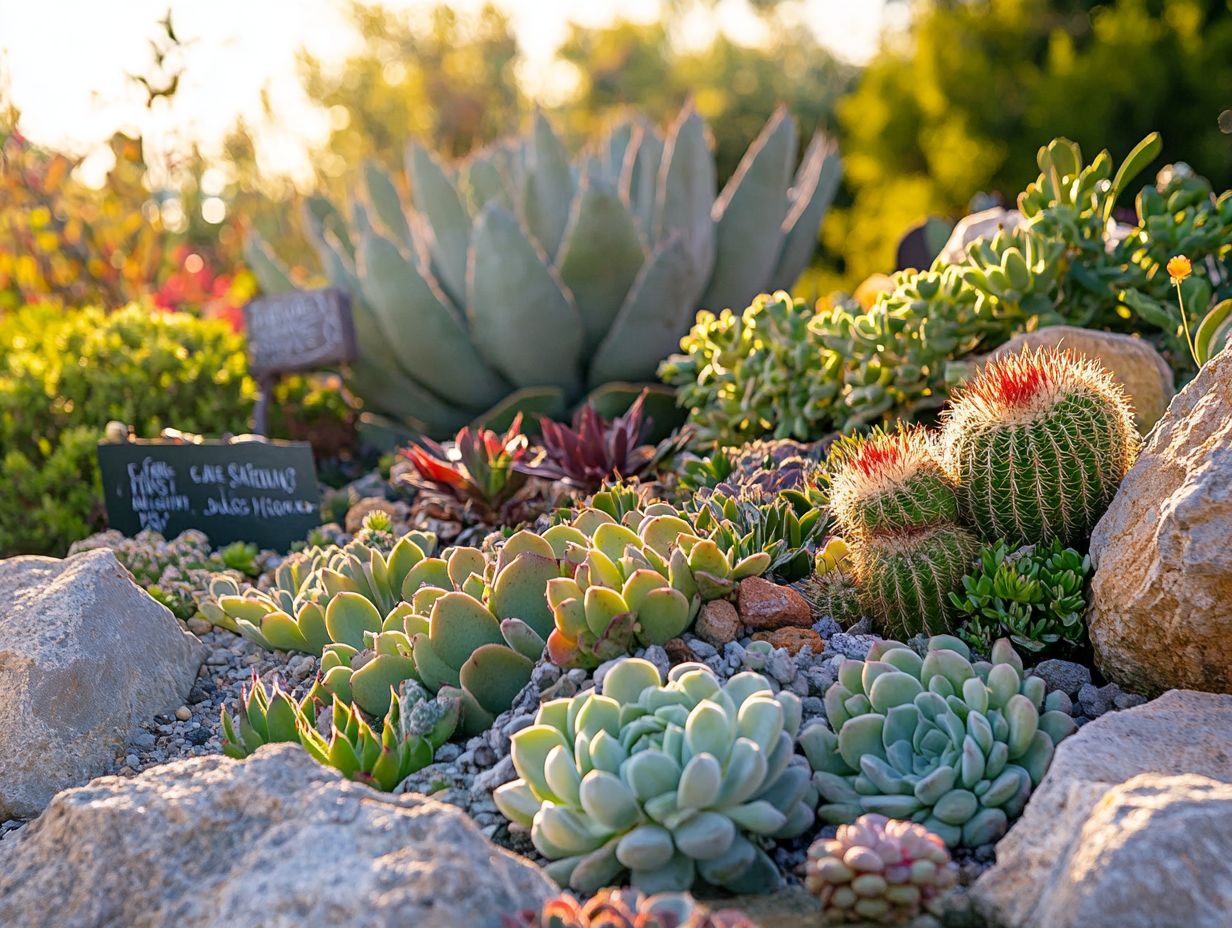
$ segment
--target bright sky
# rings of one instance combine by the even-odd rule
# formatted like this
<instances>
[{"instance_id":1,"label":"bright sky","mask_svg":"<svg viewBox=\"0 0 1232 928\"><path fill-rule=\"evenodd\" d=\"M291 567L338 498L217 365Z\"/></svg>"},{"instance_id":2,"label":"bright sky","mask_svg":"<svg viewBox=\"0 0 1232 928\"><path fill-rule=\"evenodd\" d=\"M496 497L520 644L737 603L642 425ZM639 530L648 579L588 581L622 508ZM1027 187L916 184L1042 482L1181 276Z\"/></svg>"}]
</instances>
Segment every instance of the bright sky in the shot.
<instances>
[{"instance_id":1,"label":"bright sky","mask_svg":"<svg viewBox=\"0 0 1232 928\"><path fill-rule=\"evenodd\" d=\"M306 171L305 147L325 138L329 119L307 101L299 87L294 55L301 46L327 62L340 62L360 41L347 22L341 0L0 0L0 75L23 114L22 129L33 140L84 154L94 150L118 128L140 131L170 147L198 139L209 152L240 114L258 126L262 167L303 177ZM533 93L550 97L557 73L550 64L570 19L589 25L605 24L619 15L640 21L656 18L660 0L496 0L509 14L528 61L523 80ZM884 0L792 0L791 5L824 44L851 61L864 61L875 51L877 38L888 17ZM174 106L145 109L144 92L126 77L126 72L150 73L150 40L169 5L179 38L193 40ZM757 37L761 25L739 0L721 0L713 16L692 16L688 33L699 42L717 26L737 38ZM279 118L276 126L267 125L261 116L260 92L267 89ZM388 7L426 10L425 0L385 0ZM458 9L477 10L484 0L453 0Z\"/></svg>"}]
</instances>

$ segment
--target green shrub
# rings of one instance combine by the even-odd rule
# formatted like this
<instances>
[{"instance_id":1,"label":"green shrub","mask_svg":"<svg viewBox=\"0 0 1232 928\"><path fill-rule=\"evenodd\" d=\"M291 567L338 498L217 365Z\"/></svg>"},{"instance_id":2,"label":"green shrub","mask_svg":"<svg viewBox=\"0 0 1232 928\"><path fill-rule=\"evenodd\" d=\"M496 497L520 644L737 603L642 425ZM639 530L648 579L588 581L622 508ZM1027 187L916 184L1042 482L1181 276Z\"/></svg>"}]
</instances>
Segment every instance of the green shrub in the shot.
<instances>
[{"instance_id":1,"label":"green shrub","mask_svg":"<svg viewBox=\"0 0 1232 928\"><path fill-rule=\"evenodd\" d=\"M1016 646L1036 653L1053 644L1080 645L1084 639L1085 583L1091 560L1057 540L1050 544L1025 548L1014 554L1004 542L983 549L979 568L964 578L962 595L951 593L951 600L965 620L958 635L978 650L987 654L996 639L1007 635Z\"/></svg>"},{"instance_id":2,"label":"green shrub","mask_svg":"<svg viewBox=\"0 0 1232 928\"><path fill-rule=\"evenodd\" d=\"M242 338L223 323L179 314L157 313L137 304L108 315L98 308L75 310L40 305L25 307L0 319L0 483L0 555L27 553L63 554L70 543L100 528L103 515L95 446L109 420L129 423L140 437L155 437L164 426L209 435L246 429L256 389L247 374Z\"/></svg>"}]
</instances>

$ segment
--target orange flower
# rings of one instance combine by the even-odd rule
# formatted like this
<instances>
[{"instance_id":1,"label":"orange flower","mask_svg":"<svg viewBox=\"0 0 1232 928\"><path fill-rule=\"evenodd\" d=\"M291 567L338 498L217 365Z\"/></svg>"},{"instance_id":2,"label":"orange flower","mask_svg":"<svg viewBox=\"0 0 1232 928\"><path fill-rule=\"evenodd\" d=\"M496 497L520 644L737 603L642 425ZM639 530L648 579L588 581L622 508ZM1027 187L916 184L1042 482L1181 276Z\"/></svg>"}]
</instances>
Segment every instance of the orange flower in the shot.
<instances>
[{"instance_id":1,"label":"orange flower","mask_svg":"<svg viewBox=\"0 0 1232 928\"><path fill-rule=\"evenodd\" d=\"M1166 269L1174 285L1178 285L1192 274L1192 263L1185 255L1178 255L1173 257L1167 262Z\"/></svg>"}]
</instances>

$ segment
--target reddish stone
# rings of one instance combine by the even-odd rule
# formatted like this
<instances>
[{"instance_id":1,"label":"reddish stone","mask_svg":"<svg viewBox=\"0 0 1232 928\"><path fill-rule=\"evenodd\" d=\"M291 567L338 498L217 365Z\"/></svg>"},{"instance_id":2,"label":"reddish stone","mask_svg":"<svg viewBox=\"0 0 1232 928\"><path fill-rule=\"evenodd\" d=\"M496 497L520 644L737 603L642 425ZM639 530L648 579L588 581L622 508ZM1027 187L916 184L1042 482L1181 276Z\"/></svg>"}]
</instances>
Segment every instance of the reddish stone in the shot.
<instances>
[{"instance_id":1,"label":"reddish stone","mask_svg":"<svg viewBox=\"0 0 1232 928\"><path fill-rule=\"evenodd\" d=\"M807 602L797 591L771 582L759 577L749 577L740 582L738 594L738 615L745 625L754 630L771 630L787 627L810 628L813 623L811 610Z\"/></svg>"},{"instance_id":2,"label":"reddish stone","mask_svg":"<svg viewBox=\"0 0 1232 928\"><path fill-rule=\"evenodd\" d=\"M666 642L664 648L667 653L670 663L674 666L678 664L690 662L698 660L697 656L685 641L680 638L674 638Z\"/></svg>"},{"instance_id":3,"label":"reddish stone","mask_svg":"<svg viewBox=\"0 0 1232 928\"><path fill-rule=\"evenodd\" d=\"M795 655L805 647L810 647L815 654L821 654L824 649L824 643L819 633L810 628L785 627L777 630L756 632L752 636L754 640L767 641L775 648L785 648L790 654Z\"/></svg>"}]
</instances>

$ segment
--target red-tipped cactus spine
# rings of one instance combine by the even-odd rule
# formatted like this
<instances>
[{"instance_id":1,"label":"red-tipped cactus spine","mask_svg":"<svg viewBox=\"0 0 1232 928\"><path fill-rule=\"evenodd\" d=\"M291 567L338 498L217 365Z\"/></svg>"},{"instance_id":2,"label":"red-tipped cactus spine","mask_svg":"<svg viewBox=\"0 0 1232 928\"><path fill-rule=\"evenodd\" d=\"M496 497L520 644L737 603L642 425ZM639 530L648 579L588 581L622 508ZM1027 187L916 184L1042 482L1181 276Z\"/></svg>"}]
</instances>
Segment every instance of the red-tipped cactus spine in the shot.
<instances>
[{"instance_id":1,"label":"red-tipped cactus spine","mask_svg":"<svg viewBox=\"0 0 1232 928\"><path fill-rule=\"evenodd\" d=\"M1047 543L1059 537L1064 544L1083 543L1102 515L1135 456L1139 441L1131 408L1121 388L1101 365L1067 351L1043 349L991 361L979 374L955 392L942 431L943 461L956 484L964 517L986 540L1006 539L1019 544Z\"/></svg>"},{"instance_id":2,"label":"red-tipped cactus spine","mask_svg":"<svg viewBox=\"0 0 1232 928\"><path fill-rule=\"evenodd\" d=\"M948 594L958 588L979 547L974 535L957 524L959 509L955 487L939 462L931 437L921 428L901 428L893 432L875 431L867 438L843 440L831 453L830 505L839 530L851 547L851 561L862 602L884 633L909 636L922 632L933 634L949 631L953 608Z\"/></svg>"}]
</instances>

